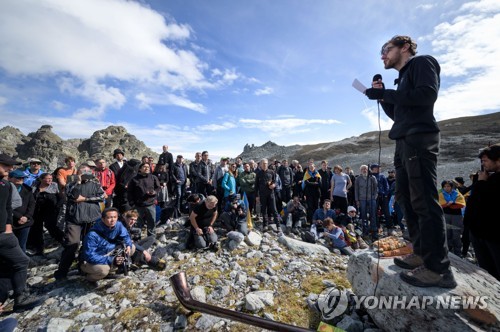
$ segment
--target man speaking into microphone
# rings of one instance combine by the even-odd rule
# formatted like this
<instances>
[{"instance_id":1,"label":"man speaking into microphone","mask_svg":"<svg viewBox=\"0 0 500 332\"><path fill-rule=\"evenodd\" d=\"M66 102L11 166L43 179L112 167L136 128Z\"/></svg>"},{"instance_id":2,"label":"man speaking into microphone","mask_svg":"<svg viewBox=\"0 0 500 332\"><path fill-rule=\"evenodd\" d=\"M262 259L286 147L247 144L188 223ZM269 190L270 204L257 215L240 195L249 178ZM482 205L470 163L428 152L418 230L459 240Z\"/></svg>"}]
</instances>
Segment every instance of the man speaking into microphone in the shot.
<instances>
[{"instance_id":1,"label":"man speaking into microphone","mask_svg":"<svg viewBox=\"0 0 500 332\"><path fill-rule=\"evenodd\" d=\"M447 247L444 214L438 202L437 181L437 160L440 138L439 129L433 114L434 104L437 99L440 82L440 67L436 59L429 55L416 56L417 43L408 36L395 36L383 45L380 55L386 69L396 69L399 73L397 90L385 89L380 75L375 75L372 87L364 91L369 99L378 100L384 111L394 122L388 137L396 141L394 164L396 171L396 199L402 208L408 227L410 238L413 244L413 254L402 258L395 258L394 262L398 266L408 270L400 273L401 280L418 287L434 287L453 288L457 285L451 270Z\"/></svg>"}]
</instances>

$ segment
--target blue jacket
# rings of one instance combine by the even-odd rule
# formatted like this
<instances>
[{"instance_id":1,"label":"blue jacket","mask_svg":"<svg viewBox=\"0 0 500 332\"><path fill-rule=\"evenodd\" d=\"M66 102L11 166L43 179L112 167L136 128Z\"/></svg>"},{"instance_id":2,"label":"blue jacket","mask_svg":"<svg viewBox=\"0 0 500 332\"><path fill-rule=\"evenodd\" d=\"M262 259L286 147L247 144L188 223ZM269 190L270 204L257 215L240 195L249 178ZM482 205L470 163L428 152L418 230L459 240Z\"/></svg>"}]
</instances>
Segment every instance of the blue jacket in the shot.
<instances>
[{"instance_id":1,"label":"blue jacket","mask_svg":"<svg viewBox=\"0 0 500 332\"><path fill-rule=\"evenodd\" d=\"M317 208L313 215L313 221L320 220L322 221L329 217L335 220L337 216L336 215L335 211L332 209L327 210L327 212L325 213L323 208L319 208L318 210Z\"/></svg>"},{"instance_id":2,"label":"blue jacket","mask_svg":"<svg viewBox=\"0 0 500 332\"><path fill-rule=\"evenodd\" d=\"M229 195L236 194L236 182L235 177L228 172L226 172L223 177L222 183L221 185L224 190L224 197L228 197Z\"/></svg>"},{"instance_id":3,"label":"blue jacket","mask_svg":"<svg viewBox=\"0 0 500 332\"><path fill-rule=\"evenodd\" d=\"M378 194L381 195L385 196L389 194L389 185L386 177L382 174L378 173L374 173L373 175L377 180L378 190Z\"/></svg>"},{"instance_id":4,"label":"blue jacket","mask_svg":"<svg viewBox=\"0 0 500 332\"><path fill-rule=\"evenodd\" d=\"M125 241L126 245L132 247L132 241L127 230L121 222L117 222L115 226L111 229L104 224L100 218L86 236L84 240L83 247L84 259L87 263L95 265L112 265L115 256L107 255L114 250L117 245L124 241ZM105 238L101 237L102 234Z\"/></svg>"},{"instance_id":5,"label":"blue jacket","mask_svg":"<svg viewBox=\"0 0 500 332\"><path fill-rule=\"evenodd\" d=\"M31 187L38 178L40 175L44 173L43 169L40 169L38 173L36 174L31 173L30 167L27 167L24 173L27 177L24 180L24 184L25 184Z\"/></svg>"},{"instance_id":6,"label":"blue jacket","mask_svg":"<svg viewBox=\"0 0 500 332\"><path fill-rule=\"evenodd\" d=\"M326 232L328 236L332 241L334 249L335 248L339 248L339 249L343 248L347 246L347 244L344 240L345 236L341 228L337 227L336 227L330 231L326 231Z\"/></svg>"}]
</instances>

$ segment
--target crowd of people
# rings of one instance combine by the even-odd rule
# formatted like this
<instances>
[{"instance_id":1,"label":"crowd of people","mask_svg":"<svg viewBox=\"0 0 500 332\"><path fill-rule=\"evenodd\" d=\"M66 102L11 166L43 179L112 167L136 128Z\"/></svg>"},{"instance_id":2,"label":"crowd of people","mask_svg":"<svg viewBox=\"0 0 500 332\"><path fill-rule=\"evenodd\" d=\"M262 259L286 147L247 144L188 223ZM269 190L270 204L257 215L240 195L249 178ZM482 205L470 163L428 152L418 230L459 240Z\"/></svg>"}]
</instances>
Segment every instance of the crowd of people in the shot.
<instances>
[{"instance_id":1,"label":"crowd of people","mask_svg":"<svg viewBox=\"0 0 500 332\"><path fill-rule=\"evenodd\" d=\"M224 157L216 165L211 161L207 151L195 154L194 160L187 165L181 154L174 159L166 145L157 163L150 158L126 160L124 150L114 150L115 161L109 166L103 157L76 165L73 157L66 157L65 165L52 172L43 171L41 160L32 157L26 167L6 154L0 154L0 266L0 304L6 301L9 291L13 294L15 310L29 309L41 300L26 297L25 288L29 256L43 255L46 248L44 230L64 248L54 278L64 281L74 263L90 284L105 278L112 278L122 272L128 259L138 265L158 269L166 268L165 260L147 251L156 241L156 228L159 223L169 223L184 216L190 234L188 248L207 249L215 251L219 249L217 229L241 232L245 237L253 226L263 231L283 229L286 235L312 243L321 242L349 256L354 250L368 248L367 243L398 229L405 231L404 219L394 194L397 189L394 170L389 170L386 177L378 164L362 165L357 176L350 168L337 165L330 167L325 159L317 170L315 160L309 159L304 171L298 161L262 159L258 162ZM440 204L444 212L449 250L462 257L467 255L472 240L479 264L498 279L499 264L497 239L488 230L498 190L494 190L500 170L500 145L494 145L482 151L480 157L486 170L470 178L476 183L467 188L462 177L443 181L438 192Z\"/></svg>"}]
</instances>

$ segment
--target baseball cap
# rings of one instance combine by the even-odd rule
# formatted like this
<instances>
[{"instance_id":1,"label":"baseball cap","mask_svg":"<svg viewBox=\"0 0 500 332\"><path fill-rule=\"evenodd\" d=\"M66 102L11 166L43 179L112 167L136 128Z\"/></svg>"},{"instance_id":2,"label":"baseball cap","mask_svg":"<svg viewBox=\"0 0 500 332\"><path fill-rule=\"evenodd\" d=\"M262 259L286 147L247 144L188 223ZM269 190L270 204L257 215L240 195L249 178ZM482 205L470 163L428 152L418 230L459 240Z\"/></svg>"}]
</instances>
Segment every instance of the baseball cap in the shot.
<instances>
[{"instance_id":1,"label":"baseball cap","mask_svg":"<svg viewBox=\"0 0 500 332\"><path fill-rule=\"evenodd\" d=\"M370 169L378 168L381 166L378 164L372 164L370 167Z\"/></svg>"},{"instance_id":2,"label":"baseball cap","mask_svg":"<svg viewBox=\"0 0 500 332\"><path fill-rule=\"evenodd\" d=\"M223 160L229 160L229 157L224 157L226 156L222 157L221 158L220 160L222 161Z\"/></svg>"},{"instance_id":3,"label":"baseball cap","mask_svg":"<svg viewBox=\"0 0 500 332\"><path fill-rule=\"evenodd\" d=\"M14 178L26 178L27 176L24 172L18 169L16 170L12 170L14 171L9 172L9 177Z\"/></svg>"},{"instance_id":4,"label":"baseball cap","mask_svg":"<svg viewBox=\"0 0 500 332\"><path fill-rule=\"evenodd\" d=\"M31 158L29 161L29 163L41 163L43 162L39 159L35 158Z\"/></svg>"}]
</instances>

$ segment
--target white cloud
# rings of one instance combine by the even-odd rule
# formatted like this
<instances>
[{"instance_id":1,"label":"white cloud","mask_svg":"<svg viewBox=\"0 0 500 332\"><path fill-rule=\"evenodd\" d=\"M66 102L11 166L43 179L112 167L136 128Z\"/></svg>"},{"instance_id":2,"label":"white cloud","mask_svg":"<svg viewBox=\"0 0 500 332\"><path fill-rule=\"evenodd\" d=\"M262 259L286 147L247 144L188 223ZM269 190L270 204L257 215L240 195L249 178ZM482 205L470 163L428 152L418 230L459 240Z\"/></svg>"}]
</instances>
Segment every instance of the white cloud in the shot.
<instances>
[{"instance_id":1,"label":"white cloud","mask_svg":"<svg viewBox=\"0 0 500 332\"><path fill-rule=\"evenodd\" d=\"M302 119L298 118L278 119L248 119L244 118L239 120L240 125L245 128L258 129L267 133L272 137L276 137L286 134L301 132L300 133L318 129L319 126L335 124L340 124L340 121L332 119Z\"/></svg>"},{"instance_id":2,"label":"white cloud","mask_svg":"<svg viewBox=\"0 0 500 332\"><path fill-rule=\"evenodd\" d=\"M432 40L432 44L442 68L441 74L443 82L448 82L448 86L441 90L435 109L436 119L441 120L462 116L482 114L487 111L498 110L500 106L500 94L498 94L497 82L500 75L500 66L498 62L500 55L500 47L496 41L500 39L500 2L492 0L465 3L460 10L460 14L451 22L444 22L435 27L434 32L425 38Z\"/></svg>"},{"instance_id":3,"label":"white cloud","mask_svg":"<svg viewBox=\"0 0 500 332\"><path fill-rule=\"evenodd\" d=\"M254 93L256 96L265 95L269 95L273 93L274 93L274 89L271 87L264 87L266 88L256 90Z\"/></svg>"},{"instance_id":4,"label":"white cloud","mask_svg":"<svg viewBox=\"0 0 500 332\"><path fill-rule=\"evenodd\" d=\"M139 102L139 107L142 109L151 109L151 105L162 105L164 106L171 105L189 109L201 113L205 113L207 112L205 108L202 104L193 102L186 98L181 96L177 96L172 94L152 94L138 93L135 97Z\"/></svg>"},{"instance_id":5,"label":"white cloud","mask_svg":"<svg viewBox=\"0 0 500 332\"><path fill-rule=\"evenodd\" d=\"M59 101L55 100L54 99L51 103L51 107L56 110L61 111L65 110L67 107L67 105Z\"/></svg>"},{"instance_id":6,"label":"white cloud","mask_svg":"<svg viewBox=\"0 0 500 332\"><path fill-rule=\"evenodd\" d=\"M415 7L418 9L420 9L424 11L428 11L434 8L435 8L436 5L434 4L422 4Z\"/></svg>"},{"instance_id":7,"label":"white cloud","mask_svg":"<svg viewBox=\"0 0 500 332\"><path fill-rule=\"evenodd\" d=\"M221 124L213 124L201 125L196 127L196 131L219 131L228 130L234 128L235 128L238 126L234 123L230 122L225 122Z\"/></svg>"},{"instance_id":8,"label":"white cloud","mask_svg":"<svg viewBox=\"0 0 500 332\"><path fill-rule=\"evenodd\" d=\"M372 130L379 130L379 120L378 111L377 107L365 107L361 112L361 113L364 117L368 119L370 126ZM380 129L383 130L387 130L391 128L393 123L393 121L385 115L385 114L381 107L380 112Z\"/></svg>"}]
</instances>

